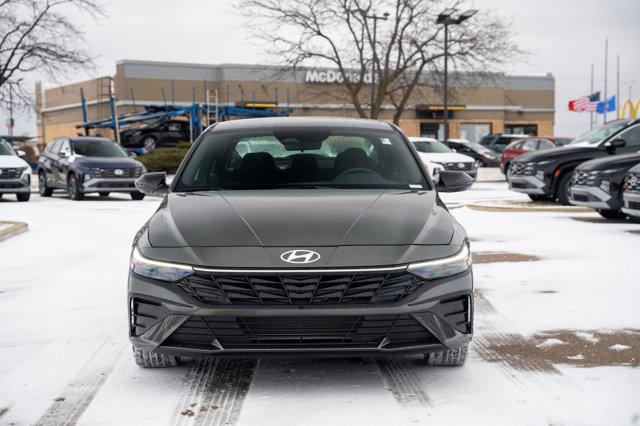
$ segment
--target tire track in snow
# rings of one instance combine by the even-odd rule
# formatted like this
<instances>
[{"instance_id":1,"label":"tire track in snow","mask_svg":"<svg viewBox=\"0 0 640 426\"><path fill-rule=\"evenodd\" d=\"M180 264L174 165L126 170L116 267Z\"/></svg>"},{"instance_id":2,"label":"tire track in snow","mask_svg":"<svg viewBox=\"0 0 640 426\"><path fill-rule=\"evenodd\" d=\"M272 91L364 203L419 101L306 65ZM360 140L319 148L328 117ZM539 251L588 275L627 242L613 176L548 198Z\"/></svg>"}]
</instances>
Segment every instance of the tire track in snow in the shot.
<instances>
[{"instance_id":1,"label":"tire track in snow","mask_svg":"<svg viewBox=\"0 0 640 426\"><path fill-rule=\"evenodd\" d=\"M188 378L183 388L177 415L174 421L174 425L235 425L239 419L244 400L249 390L258 361L251 359L219 359L208 357L196 360L188 374Z\"/></svg>"},{"instance_id":2,"label":"tire track in snow","mask_svg":"<svg viewBox=\"0 0 640 426\"><path fill-rule=\"evenodd\" d=\"M102 386L115 368L129 344L126 339L116 338L110 338L100 345L85 365L55 400L44 415L35 423L39 425L74 425L90 404Z\"/></svg>"},{"instance_id":3,"label":"tire track in snow","mask_svg":"<svg viewBox=\"0 0 640 426\"><path fill-rule=\"evenodd\" d=\"M398 358L381 358L375 360L376 365L387 387L392 393L397 402L404 408L412 409L416 409L428 407L430 403L429 397L424 390L425 387L420 379L412 370L405 360Z\"/></svg>"}]
</instances>

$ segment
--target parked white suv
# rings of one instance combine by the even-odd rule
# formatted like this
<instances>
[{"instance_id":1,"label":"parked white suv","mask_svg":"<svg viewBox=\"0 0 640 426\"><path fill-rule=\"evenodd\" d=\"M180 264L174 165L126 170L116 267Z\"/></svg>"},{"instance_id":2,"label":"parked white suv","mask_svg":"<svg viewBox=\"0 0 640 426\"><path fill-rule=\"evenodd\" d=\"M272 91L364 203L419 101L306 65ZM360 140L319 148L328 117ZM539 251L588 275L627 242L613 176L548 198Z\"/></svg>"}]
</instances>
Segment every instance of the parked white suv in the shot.
<instances>
[{"instance_id":1,"label":"parked white suv","mask_svg":"<svg viewBox=\"0 0 640 426\"><path fill-rule=\"evenodd\" d=\"M0 198L6 193L12 193L16 195L18 201L28 201L30 197L31 168L27 162L19 157L26 154L22 151L15 151L9 142L0 139Z\"/></svg>"},{"instance_id":2,"label":"parked white suv","mask_svg":"<svg viewBox=\"0 0 640 426\"><path fill-rule=\"evenodd\" d=\"M466 155L457 153L443 143L433 138L419 137L410 137L409 139L417 150L422 160L429 167L428 162L442 166L443 170L461 171L466 173L475 179L477 175L477 170L474 158Z\"/></svg>"}]
</instances>

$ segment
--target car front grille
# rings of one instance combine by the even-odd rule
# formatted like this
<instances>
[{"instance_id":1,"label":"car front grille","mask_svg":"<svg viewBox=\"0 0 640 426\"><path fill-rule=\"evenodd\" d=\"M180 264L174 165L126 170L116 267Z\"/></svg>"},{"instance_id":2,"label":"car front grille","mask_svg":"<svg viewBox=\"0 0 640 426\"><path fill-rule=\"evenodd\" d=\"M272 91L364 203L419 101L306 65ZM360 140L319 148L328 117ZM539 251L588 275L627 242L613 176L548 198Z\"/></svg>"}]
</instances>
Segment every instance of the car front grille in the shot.
<instances>
[{"instance_id":1,"label":"car front grille","mask_svg":"<svg viewBox=\"0 0 640 426\"><path fill-rule=\"evenodd\" d=\"M199 301L206 304L219 305L320 305L371 304L394 303L415 291L424 281L414 275L401 271L401 272L369 274L361 273L356 274L294 275L285 274L281 275L228 275L203 273L199 272L178 282L177 286Z\"/></svg>"},{"instance_id":2,"label":"car front grille","mask_svg":"<svg viewBox=\"0 0 640 426\"><path fill-rule=\"evenodd\" d=\"M130 178L139 177L142 173L142 168L92 168L91 172L95 178Z\"/></svg>"},{"instance_id":3,"label":"car front grille","mask_svg":"<svg viewBox=\"0 0 640 426\"><path fill-rule=\"evenodd\" d=\"M5 179L15 179L20 178L21 175L24 168L0 168L0 180Z\"/></svg>"},{"instance_id":4,"label":"car front grille","mask_svg":"<svg viewBox=\"0 0 640 426\"><path fill-rule=\"evenodd\" d=\"M625 178L626 189L632 191L639 191L640 193L640 173L634 173L636 172L632 173L628 173Z\"/></svg>"},{"instance_id":5,"label":"car front grille","mask_svg":"<svg viewBox=\"0 0 640 426\"><path fill-rule=\"evenodd\" d=\"M640 210L640 202L634 201L630 201L628 204L629 209Z\"/></svg>"},{"instance_id":6,"label":"car front grille","mask_svg":"<svg viewBox=\"0 0 640 426\"><path fill-rule=\"evenodd\" d=\"M510 163L508 171L509 175L519 176L528 175L533 175L533 164L535 163L529 162L517 162L513 161L515 162Z\"/></svg>"},{"instance_id":7,"label":"car front grille","mask_svg":"<svg viewBox=\"0 0 640 426\"><path fill-rule=\"evenodd\" d=\"M147 331L163 317L167 314L168 310L159 303L138 298L130 298L129 310L130 316L129 322L130 328L130 334L134 336L139 336Z\"/></svg>"},{"instance_id":8,"label":"car front grille","mask_svg":"<svg viewBox=\"0 0 640 426\"><path fill-rule=\"evenodd\" d=\"M575 169L572 175L571 181L572 185L589 186L596 186L597 172L592 172L581 170Z\"/></svg>"},{"instance_id":9,"label":"car front grille","mask_svg":"<svg viewBox=\"0 0 640 426\"><path fill-rule=\"evenodd\" d=\"M587 195L579 194L572 194L571 198L575 201L582 202L587 202L589 201L589 197Z\"/></svg>"},{"instance_id":10,"label":"car front grille","mask_svg":"<svg viewBox=\"0 0 640 426\"><path fill-rule=\"evenodd\" d=\"M437 339L417 320L411 315L398 315L328 316L227 317L197 316L191 317L178 328L163 342L162 346L167 346L198 349L277 349L318 348L327 349L336 348L355 348L365 349L407 347L438 343Z\"/></svg>"}]
</instances>

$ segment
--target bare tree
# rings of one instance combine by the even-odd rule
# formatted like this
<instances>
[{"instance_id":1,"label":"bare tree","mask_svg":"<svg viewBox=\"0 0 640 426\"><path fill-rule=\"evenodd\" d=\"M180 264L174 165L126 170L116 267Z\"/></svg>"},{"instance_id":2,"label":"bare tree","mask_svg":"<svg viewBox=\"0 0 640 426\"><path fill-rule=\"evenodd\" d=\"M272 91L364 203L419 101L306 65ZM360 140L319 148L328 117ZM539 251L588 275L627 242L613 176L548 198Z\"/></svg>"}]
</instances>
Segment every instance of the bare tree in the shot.
<instances>
[{"instance_id":1,"label":"bare tree","mask_svg":"<svg viewBox=\"0 0 640 426\"><path fill-rule=\"evenodd\" d=\"M282 66L295 68L307 65L323 65L337 68L346 96L360 117L378 118L384 104L391 103L395 108L393 120L398 123L415 89L420 85L435 85L439 79L428 80L428 76L439 74L444 55L444 28L436 23L437 15L447 8L465 9L466 0L449 1L443 0L244 0L240 5L258 40L263 41L266 49ZM511 39L510 23L492 12L480 12L474 18L449 28L449 59L452 70L487 74L522 51ZM389 12L388 20L376 20L371 17ZM371 100L371 81L373 81L375 97Z\"/></svg>"},{"instance_id":2,"label":"bare tree","mask_svg":"<svg viewBox=\"0 0 640 426\"><path fill-rule=\"evenodd\" d=\"M72 21L69 15L79 12L92 18L102 17L104 13L101 5L94 0L0 0L0 106L6 105L11 91L16 105L24 107L32 103L30 92L25 86L25 79L30 73L37 72L56 79L67 74L71 70L89 66L93 62L84 46L83 34L78 25Z\"/></svg>"}]
</instances>

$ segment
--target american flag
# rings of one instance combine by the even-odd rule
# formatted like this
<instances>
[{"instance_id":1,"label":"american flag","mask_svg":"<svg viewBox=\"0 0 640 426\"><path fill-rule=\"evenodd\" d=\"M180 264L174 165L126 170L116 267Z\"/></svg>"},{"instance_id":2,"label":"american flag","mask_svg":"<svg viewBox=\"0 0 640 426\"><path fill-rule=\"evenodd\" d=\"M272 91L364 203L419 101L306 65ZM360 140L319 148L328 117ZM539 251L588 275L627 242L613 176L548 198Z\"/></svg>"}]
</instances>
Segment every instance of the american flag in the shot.
<instances>
[{"instance_id":1,"label":"american flag","mask_svg":"<svg viewBox=\"0 0 640 426\"><path fill-rule=\"evenodd\" d=\"M596 111L597 105L600 100L600 92L596 92L588 96L585 96L569 101L569 111L582 112L586 111L591 112Z\"/></svg>"}]
</instances>

